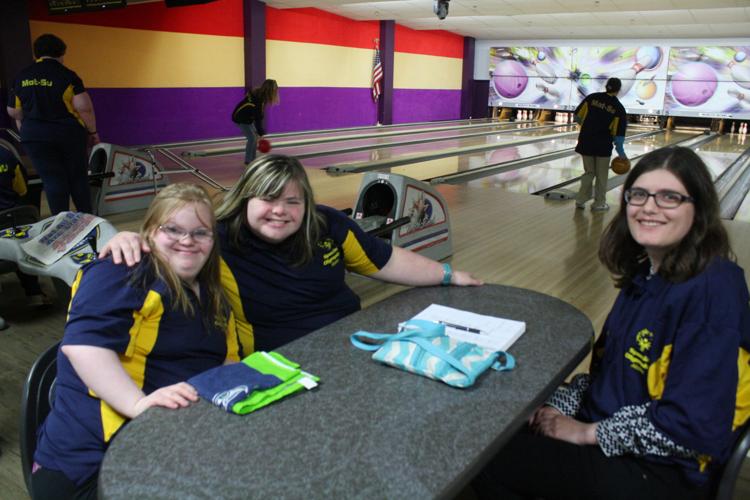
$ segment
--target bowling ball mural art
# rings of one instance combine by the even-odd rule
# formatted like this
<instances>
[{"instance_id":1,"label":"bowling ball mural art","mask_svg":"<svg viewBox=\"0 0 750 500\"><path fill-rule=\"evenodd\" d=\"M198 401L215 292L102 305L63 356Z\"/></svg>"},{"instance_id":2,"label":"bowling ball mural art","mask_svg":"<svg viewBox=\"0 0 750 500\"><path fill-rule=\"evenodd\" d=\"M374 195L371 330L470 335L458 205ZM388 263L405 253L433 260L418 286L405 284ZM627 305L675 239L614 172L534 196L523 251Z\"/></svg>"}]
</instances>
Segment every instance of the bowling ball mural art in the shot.
<instances>
[{"instance_id":1,"label":"bowling ball mural art","mask_svg":"<svg viewBox=\"0 0 750 500\"><path fill-rule=\"evenodd\" d=\"M666 94L665 109L669 114L680 116L693 116L750 119L750 63L747 56L750 46L701 46L699 47L671 47L669 61L669 81Z\"/></svg>"},{"instance_id":2,"label":"bowling ball mural art","mask_svg":"<svg viewBox=\"0 0 750 500\"><path fill-rule=\"evenodd\" d=\"M573 59L574 65L570 77L575 83L577 89L576 102L571 104L576 105L592 92L605 92L605 83L611 77L620 78L622 85L617 97L630 113L654 112L662 109L667 70L666 49L658 46L621 47L593 47L573 49L574 53Z\"/></svg>"},{"instance_id":3,"label":"bowling ball mural art","mask_svg":"<svg viewBox=\"0 0 750 500\"><path fill-rule=\"evenodd\" d=\"M529 47L490 47L489 72L489 106L572 111L590 93L603 91L608 78L617 77L623 82L618 97L629 114L689 116L707 118L750 119L750 46L692 46L678 47L645 45L637 46Z\"/></svg>"},{"instance_id":4,"label":"bowling ball mural art","mask_svg":"<svg viewBox=\"0 0 750 500\"><path fill-rule=\"evenodd\" d=\"M717 76L711 66L701 62L689 63L681 67L679 71L671 79L671 86L672 94L676 101L685 106L698 106L703 104L714 95L718 84Z\"/></svg>"},{"instance_id":5,"label":"bowling ball mural art","mask_svg":"<svg viewBox=\"0 0 750 500\"><path fill-rule=\"evenodd\" d=\"M495 67L491 81L496 92L502 97L511 99L517 98L526 88L528 83L528 78L526 70L522 64L514 60L510 59L499 62Z\"/></svg>"},{"instance_id":6,"label":"bowling ball mural art","mask_svg":"<svg viewBox=\"0 0 750 500\"><path fill-rule=\"evenodd\" d=\"M570 86L570 82L564 77L568 74L569 58L569 49L561 47L495 47L490 49L490 83L489 106L529 107L554 109L567 102Z\"/></svg>"}]
</instances>

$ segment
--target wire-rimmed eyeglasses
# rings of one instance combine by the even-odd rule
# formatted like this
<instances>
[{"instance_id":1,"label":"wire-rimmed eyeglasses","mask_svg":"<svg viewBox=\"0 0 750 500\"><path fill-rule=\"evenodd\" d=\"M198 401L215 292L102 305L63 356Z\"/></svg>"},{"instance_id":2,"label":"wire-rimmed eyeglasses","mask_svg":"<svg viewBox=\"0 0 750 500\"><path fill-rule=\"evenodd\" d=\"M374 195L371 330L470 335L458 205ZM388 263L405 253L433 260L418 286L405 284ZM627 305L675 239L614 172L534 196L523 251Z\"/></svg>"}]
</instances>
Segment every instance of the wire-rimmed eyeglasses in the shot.
<instances>
[{"instance_id":1,"label":"wire-rimmed eyeglasses","mask_svg":"<svg viewBox=\"0 0 750 500\"><path fill-rule=\"evenodd\" d=\"M189 235L194 241L200 243L210 242L213 238L213 232L205 228L201 228L190 231L185 230L176 225L166 224L158 227L168 238L174 241L181 241Z\"/></svg>"},{"instance_id":2,"label":"wire-rimmed eyeglasses","mask_svg":"<svg viewBox=\"0 0 750 500\"><path fill-rule=\"evenodd\" d=\"M624 192L624 199L627 204L635 206L642 206L646 204L649 197L653 197L657 206L664 208L677 208L684 202L694 202L694 198L674 191L667 190L659 191L655 193L651 193L641 188L630 188Z\"/></svg>"}]
</instances>

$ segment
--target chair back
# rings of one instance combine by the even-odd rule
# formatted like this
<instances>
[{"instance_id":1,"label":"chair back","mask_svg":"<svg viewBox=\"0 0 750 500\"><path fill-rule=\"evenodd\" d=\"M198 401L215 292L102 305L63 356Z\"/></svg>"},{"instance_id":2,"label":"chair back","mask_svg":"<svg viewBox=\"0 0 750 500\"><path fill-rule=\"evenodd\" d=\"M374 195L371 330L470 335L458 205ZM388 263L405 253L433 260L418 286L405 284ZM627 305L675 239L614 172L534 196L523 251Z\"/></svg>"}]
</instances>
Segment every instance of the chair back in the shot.
<instances>
[{"instance_id":1,"label":"chair back","mask_svg":"<svg viewBox=\"0 0 750 500\"><path fill-rule=\"evenodd\" d=\"M31 473L33 462L33 458L37 442L37 431L53 407L55 382L57 370L57 355L59 342L46 349L36 360L30 370L24 385L22 394L20 432L20 452L22 471L29 495L33 497L31 485Z\"/></svg>"},{"instance_id":2,"label":"chair back","mask_svg":"<svg viewBox=\"0 0 750 500\"><path fill-rule=\"evenodd\" d=\"M735 486L743 463L750 449L750 418L743 425L732 449L730 457L721 472L717 486L716 500L733 500Z\"/></svg>"}]
</instances>

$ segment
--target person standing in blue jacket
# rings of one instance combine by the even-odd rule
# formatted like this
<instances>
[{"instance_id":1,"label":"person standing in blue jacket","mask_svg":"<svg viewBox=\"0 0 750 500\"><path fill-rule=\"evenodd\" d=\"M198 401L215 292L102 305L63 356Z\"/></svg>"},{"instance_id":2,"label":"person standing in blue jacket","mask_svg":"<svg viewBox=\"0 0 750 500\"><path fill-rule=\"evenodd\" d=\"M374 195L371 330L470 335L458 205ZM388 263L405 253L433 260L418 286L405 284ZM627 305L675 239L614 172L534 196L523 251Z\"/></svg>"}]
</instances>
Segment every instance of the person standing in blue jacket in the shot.
<instances>
[{"instance_id":1,"label":"person standing in blue jacket","mask_svg":"<svg viewBox=\"0 0 750 500\"><path fill-rule=\"evenodd\" d=\"M606 211L610 208L606 202L607 180L613 144L620 158L627 159L623 146L627 125L627 113L617 97L622 85L621 80L617 78L609 78L605 85L605 92L591 93L579 104L574 113L575 120L580 124L580 130L575 151L583 157L584 173L581 178L579 191L576 197L576 208L582 209L591 197L593 180L596 179L592 211Z\"/></svg>"},{"instance_id":2,"label":"person standing in blue jacket","mask_svg":"<svg viewBox=\"0 0 750 500\"><path fill-rule=\"evenodd\" d=\"M699 499L710 497L718 473L728 458L739 430L750 418L750 299L743 269L736 265L719 214L719 203L709 171L696 152L682 147L669 147L650 152L641 159L625 181L620 209L603 234L599 252L600 259L614 275L620 292L596 342L589 373L576 375L568 385L561 387L531 416L528 427L517 434L474 482L481 498L612 498Z\"/></svg>"},{"instance_id":3,"label":"person standing in blue jacket","mask_svg":"<svg viewBox=\"0 0 750 500\"><path fill-rule=\"evenodd\" d=\"M0 145L0 210L7 210L23 204L23 198L27 193L27 177L25 169L13 152ZM16 274L24 290L26 297L26 304L33 307L41 307L51 305L52 301L44 293L41 288L38 276L23 273L16 265Z\"/></svg>"},{"instance_id":4,"label":"person standing in blue jacket","mask_svg":"<svg viewBox=\"0 0 750 500\"><path fill-rule=\"evenodd\" d=\"M260 86L247 92L245 96L235 107L232 113L232 119L239 127L247 139L244 162L246 166L254 160L256 156L258 139L266 134L263 122L264 118L265 107L270 104L277 104L279 99L278 92L278 85L276 81L271 79L266 79Z\"/></svg>"},{"instance_id":5,"label":"person standing in blue jacket","mask_svg":"<svg viewBox=\"0 0 750 500\"><path fill-rule=\"evenodd\" d=\"M63 64L67 48L63 40L52 34L43 34L36 39L33 45L36 61L17 75L10 93L7 112L15 121L19 130L22 144L42 182L52 216L68 210L71 197L77 211L92 213L92 205L88 179L87 147L100 143L92 101L80 77Z\"/></svg>"}]
</instances>

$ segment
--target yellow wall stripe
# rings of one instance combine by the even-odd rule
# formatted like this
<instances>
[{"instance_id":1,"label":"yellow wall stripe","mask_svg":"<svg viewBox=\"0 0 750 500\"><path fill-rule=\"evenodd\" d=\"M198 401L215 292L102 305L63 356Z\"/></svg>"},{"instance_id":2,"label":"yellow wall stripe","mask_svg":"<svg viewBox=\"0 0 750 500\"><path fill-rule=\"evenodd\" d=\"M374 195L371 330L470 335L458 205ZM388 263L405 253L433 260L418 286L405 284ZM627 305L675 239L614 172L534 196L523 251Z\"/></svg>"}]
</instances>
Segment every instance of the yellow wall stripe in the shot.
<instances>
[{"instance_id":1,"label":"yellow wall stripe","mask_svg":"<svg viewBox=\"0 0 750 500\"><path fill-rule=\"evenodd\" d=\"M460 90L462 85L462 70L463 60L459 59L446 57L396 52L394 56L394 88Z\"/></svg>"},{"instance_id":2,"label":"yellow wall stripe","mask_svg":"<svg viewBox=\"0 0 750 500\"><path fill-rule=\"evenodd\" d=\"M280 87L320 87L369 88L371 84L373 50L320 44L267 40L266 46L267 76L276 79Z\"/></svg>"},{"instance_id":3,"label":"yellow wall stripe","mask_svg":"<svg viewBox=\"0 0 750 500\"><path fill-rule=\"evenodd\" d=\"M166 32L35 21L30 21L32 39L43 33L54 33L65 41L68 47L64 63L82 78L86 86L92 88L141 88L244 87L244 51L242 37L236 37Z\"/></svg>"}]
</instances>

